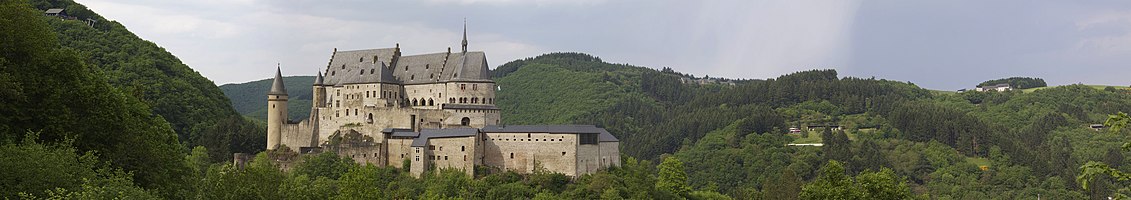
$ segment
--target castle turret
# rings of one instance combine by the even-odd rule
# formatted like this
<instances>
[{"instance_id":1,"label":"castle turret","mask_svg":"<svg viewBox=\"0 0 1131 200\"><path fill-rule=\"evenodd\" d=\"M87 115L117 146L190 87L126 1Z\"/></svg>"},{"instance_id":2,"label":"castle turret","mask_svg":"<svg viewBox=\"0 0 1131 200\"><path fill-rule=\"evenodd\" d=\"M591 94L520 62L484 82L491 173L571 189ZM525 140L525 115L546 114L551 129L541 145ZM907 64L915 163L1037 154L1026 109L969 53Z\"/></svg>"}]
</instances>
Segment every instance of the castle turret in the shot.
<instances>
[{"instance_id":1,"label":"castle turret","mask_svg":"<svg viewBox=\"0 0 1131 200\"><path fill-rule=\"evenodd\" d=\"M325 107L325 88L323 75L319 71L313 84L313 88L312 93L313 103L312 107L316 108L320 108Z\"/></svg>"},{"instance_id":2,"label":"castle turret","mask_svg":"<svg viewBox=\"0 0 1131 200\"><path fill-rule=\"evenodd\" d=\"M268 111L267 122L268 126L267 135L267 145L266 149L271 150L276 149L281 143L282 126L288 121L287 108L288 95L284 86L281 74L281 69L277 67L277 71L271 88L267 94L268 96Z\"/></svg>"}]
</instances>

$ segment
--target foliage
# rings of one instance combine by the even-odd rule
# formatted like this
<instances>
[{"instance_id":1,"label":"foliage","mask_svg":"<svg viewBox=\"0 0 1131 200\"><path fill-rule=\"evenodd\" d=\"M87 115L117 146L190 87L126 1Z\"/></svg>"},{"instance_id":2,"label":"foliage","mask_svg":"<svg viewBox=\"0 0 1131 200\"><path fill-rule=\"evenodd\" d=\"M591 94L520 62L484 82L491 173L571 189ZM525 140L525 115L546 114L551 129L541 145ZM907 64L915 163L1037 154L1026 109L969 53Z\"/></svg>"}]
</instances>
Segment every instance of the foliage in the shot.
<instances>
[{"instance_id":1,"label":"foliage","mask_svg":"<svg viewBox=\"0 0 1131 200\"><path fill-rule=\"evenodd\" d=\"M53 31L54 42L69 51L93 70L99 71L100 83L107 83L125 96L139 100L139 104L144 104L151 114L142 115L159 117L171 128L179 140L191 146L205 146L214 151L212 158L227 160L231 152L251 153L262 151L265 145L255 143L264 141L253 136L265 136L265 129L222 129L235 126L254 127L254 122L238 119L240 115L233 109L228 99L215 84L190 68L169 52L152 42L144 40L133 34L120 23L106 19L72 0L30 0L38 11L36 17L47 23L45 27ZM80 20L59 20L55 17L43 16L42 11L50 8L65 8L67 13ZM84 19L98 20L94 26L88 26Z\"/></svg>"},{"instance_id":2,"label":"foliage","mask_svg":"<svg viewBox=\"0 0 1131 200\"><path fill-rule=\"evenodd\" d=\"M3 144L0 148L0 158L4 158L0 164L0 168L6 169L0 172L0 198L16 198L41 197L75 199L143 198L156 198L153 194L135 185L130 174L112 167L98 160L97 156L92 152L79 153L77 149L71 147L71 141L67 141L57 144L46 144L37 142L39 133L29 132L24 136L23 141L17 144Z\"/></svg>"},{"instance_id":3,"label":"foliage","mask_svg":"<svg viewBox=\"0 0 1131 200\"><path fill-rule=\"evenodd\" d=\"M219 87L224 94L229 98L234 109L242 115L251 117L261 121L266 121L267 111L266 93L270 89L273 79L270 78L261 80L244 83L237 83L220 85ZM287 90L288 94L288 107L287 105L288 117L292 120L299 121L308 117L311 108L313 96L312 90L313 90L312 84L315 77L311 76L289 76L283 78L284 86ZM268 76L273 75L270 71L264 71L263 76Z\"/></svg>"},{"instance_id":4,"label":"foliage","mask_svg":"<svg viewBox=\"0 0 1131 200\"><path fill-rule=\"evenodd\" d=\"M1009 77L1011 78L996 79L983 82L977 85L978 87L985 86L991 86L999 84L1009 84L1012 88L1017 89L1024 89L1042 87L1046 87L1047 85L1045 81L1041 78L1021 77Z\"/></svg>"},{"instance_id":5,"label":"foliage","mask_svg":"<svg viewBox=\"0 0 1131 200\"><path fill-rule=\"evenodd\" d=\"M682 162L675 157L667 157L659 166L659 175L655 186L662 191L685 196L691 191L687 184L687 176Z\"/></svg>"},{"instance_id":6,"label":"foliage","mask_svg":"<svg viewBox=\"0 0 1131 200\"><path fill-rule=\"evenodd\" d=\"M6 29L0 30L0 78L4 81L5 91L12 96L0 97L0 133L0 141L12 141L28 130L39 132L39 139L45 143L59 142L70 139L75 149L82 152L97 151L99 160L110 163L111 167L120 169L132 174L138 185L155 191L162 196L172 198L187 195L180 184L184 182L190 171L183 161L186 150L177 140L177 135L165 120L142 101L110 85L104 71L89 65L73 50L62 48L47 24L57 22L45 16L25 3L18 1L4 1L0 6L0 20Z\"/></svg>"}]
</instances>

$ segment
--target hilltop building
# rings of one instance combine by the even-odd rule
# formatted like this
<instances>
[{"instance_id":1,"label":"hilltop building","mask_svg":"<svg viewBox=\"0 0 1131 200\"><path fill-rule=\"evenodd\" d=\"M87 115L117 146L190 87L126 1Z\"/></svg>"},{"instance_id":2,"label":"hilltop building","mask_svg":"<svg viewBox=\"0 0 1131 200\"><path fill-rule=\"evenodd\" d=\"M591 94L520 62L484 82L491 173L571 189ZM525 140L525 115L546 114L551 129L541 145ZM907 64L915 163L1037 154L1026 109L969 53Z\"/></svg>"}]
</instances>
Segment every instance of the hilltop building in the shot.
<instances>
[{"instance_id":1,"label":"hilltop building","mask_svg":"<svg viewBox=\"0 0 1131 200\"><path fill-rule=\"evenodd\" d=\"M1013 88L1008 84L996 84L998 85L988 86L977 86L976 91L982 92L989 91L996 91L1003 92L1011 90Z\"/></svg>"},{"instance_id":2,"label":"hilltop building","mask_svg":"<svg viewBox=\"0 0 1131 200\"><path fill-rule=\"evenodd\" d=\"M541 169L573 176L591 173L604 168L620 165L619 140L604 129L589 125L544 125L500 126L500 111L495 105L495 82L491 80L484 52L467 52L466 27L461 50L417 55L402 55L399 44L392 48L343 51L334 50L325 69L319 72L313 84L312 104L309 118L298 122L290 121L287 115L288 95L282 81L281 71L277 69L271 89L268 93L268 112L267 149L272 150L281 148L296 149L301 153L332 151L360 162L386 166L408 167L413 175L418 176L431 169L455 168L472 175L481 167L529 173Z\"/></svg>"}]
</instances>

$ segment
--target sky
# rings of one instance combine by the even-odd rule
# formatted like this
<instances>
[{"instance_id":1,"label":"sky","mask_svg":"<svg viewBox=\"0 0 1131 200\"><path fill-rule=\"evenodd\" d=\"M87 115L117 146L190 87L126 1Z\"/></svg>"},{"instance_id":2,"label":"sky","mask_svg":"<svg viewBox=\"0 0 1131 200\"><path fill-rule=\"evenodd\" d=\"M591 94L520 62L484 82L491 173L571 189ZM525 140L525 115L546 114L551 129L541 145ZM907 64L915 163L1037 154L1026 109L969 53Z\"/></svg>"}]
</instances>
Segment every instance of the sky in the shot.
<instances>
[{"instance_id":1,"label":"sky","mask_svg":"<svg viewBox=\"0 0 1131 200\"><path fill-rule=\"evenodd\" d=\"M492 68L513 60L555 52L582 52L602 58L605 62L622 63L659 69L665 67L693 75L742 79L764 79L811 69L835 69L843 76L909 81L925 88L944 90L971 88L982 81L1013 76L1041 77L1053 86L1077 83L1131 86L1131 1L1100 0L1090 1L1017 0L982 1L972 0L923 1L879 0L688 1L646 0L393 0L382 1L236 0L149 1L145 0L76 0L109 19L117 21L145 40L153 41L217 84L248 82L272 77L275 66L280 66L285 76L312 75L325 68L333 50L389 48L399 44L405 55L459 50L465 19L470 51L485 51Z\"/></svg>"}]
</instances>

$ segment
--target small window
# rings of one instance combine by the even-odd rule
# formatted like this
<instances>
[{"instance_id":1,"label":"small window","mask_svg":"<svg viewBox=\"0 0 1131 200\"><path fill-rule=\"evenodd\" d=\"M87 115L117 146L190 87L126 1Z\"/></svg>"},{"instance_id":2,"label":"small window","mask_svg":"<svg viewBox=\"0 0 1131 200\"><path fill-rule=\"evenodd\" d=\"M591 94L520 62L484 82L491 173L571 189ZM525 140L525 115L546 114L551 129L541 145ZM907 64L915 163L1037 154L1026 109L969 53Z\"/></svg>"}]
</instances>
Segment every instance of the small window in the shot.
<instances>
[{"instance_id":1,"label":"small window","mask_svg":"<svg viewBox=\"0 0 1131 200\"><path fill-rule=\"evenodd\" d=\"M360 57L362 58L359 58L359 62L363 62L364 57Z\"/></svg>"},{"instance_id":2,"label":"small window","mask_svg":"<svg viewBox=\"0 0 1131 200\"><path fill-rule=\"evenodd\" d=\"M563 157L564 156L566 155L566 152L563 152L561 153Z\"/></svg>"},{"instance_id":3,"label":"small window","mask_svg":"<svg viewBox=\"0 0 1131 200\"><path fill-rule=\"evenodd\" d=\"M410 76L410 80L414 80L414 77L416 76L412 75Z\"/></svg>"},{"instance_id":4,"label":"small window","mask_svg":"<svg viewBox=\"0 0 1131 200\"><path fill-rule=\"evenodd\" d=\"M472 86L473 90L477 90L477 84L473 84L473 88Z\"/></svg>"},{"instance_id":5,"label":"small window","mask_svg":"<svg viewBox=\"0 0 1131 200\"><path fill-rule=\"evenodd\" d=\"M370 74L374 74L375 70L376 69L371 69L370 72Z\"/></svg>"},{"instance_id":6,"label":"small window","mask_svg":"<svg viewBox=\"0 0 1131 200\"><path fill-rule=\"evenodd\" d=\"M444 160L448 160L448 156L444 156Z\"/></svg>"},{"instance_id":7,"label":"small window","mask_svg":"<svg viewBox=\"0 0 1131 200\"><path fill-rule=\"evenodd\" d=\"M461 152L465 151L465 146L461 146Z\"/></svg>"},{"instance_id":8,"label":"small window","mask_svg":"<svg viewBox=\"0 0 1131 200\"><path fill-rule=\"evenodd\" d=\"M460 84L460 88L461 90L465 90L466 88L466 84Z\"/></svg>"},{"instance_id":9,"label":"small window","mask_svg":"<svg viewBox=\"0 0 1131 200\"><path fill-rule=\"evenodd\" d=\"M436 147L433 145L429 145L429 150L436 150Z\"/></svg>"},{"instance_id":10,"label":"small window","mask_svg":"<svg viewBox=\"0 0 1131 200\"><path fill-rule=\"evenodd\" d=\"M343 64L342 66L341 64L341 69L345 69L345 64Z\"/></svg>"},{"instance_id":11,"label":"small window","mask_svg":"<svg viewBox=\"0 0 1131 200\"><path fill-rule=\"evenodd\" d=\"M514 153L510 153L510 158L513 159L514 157Z\"/></svg>"}]
</instances>

